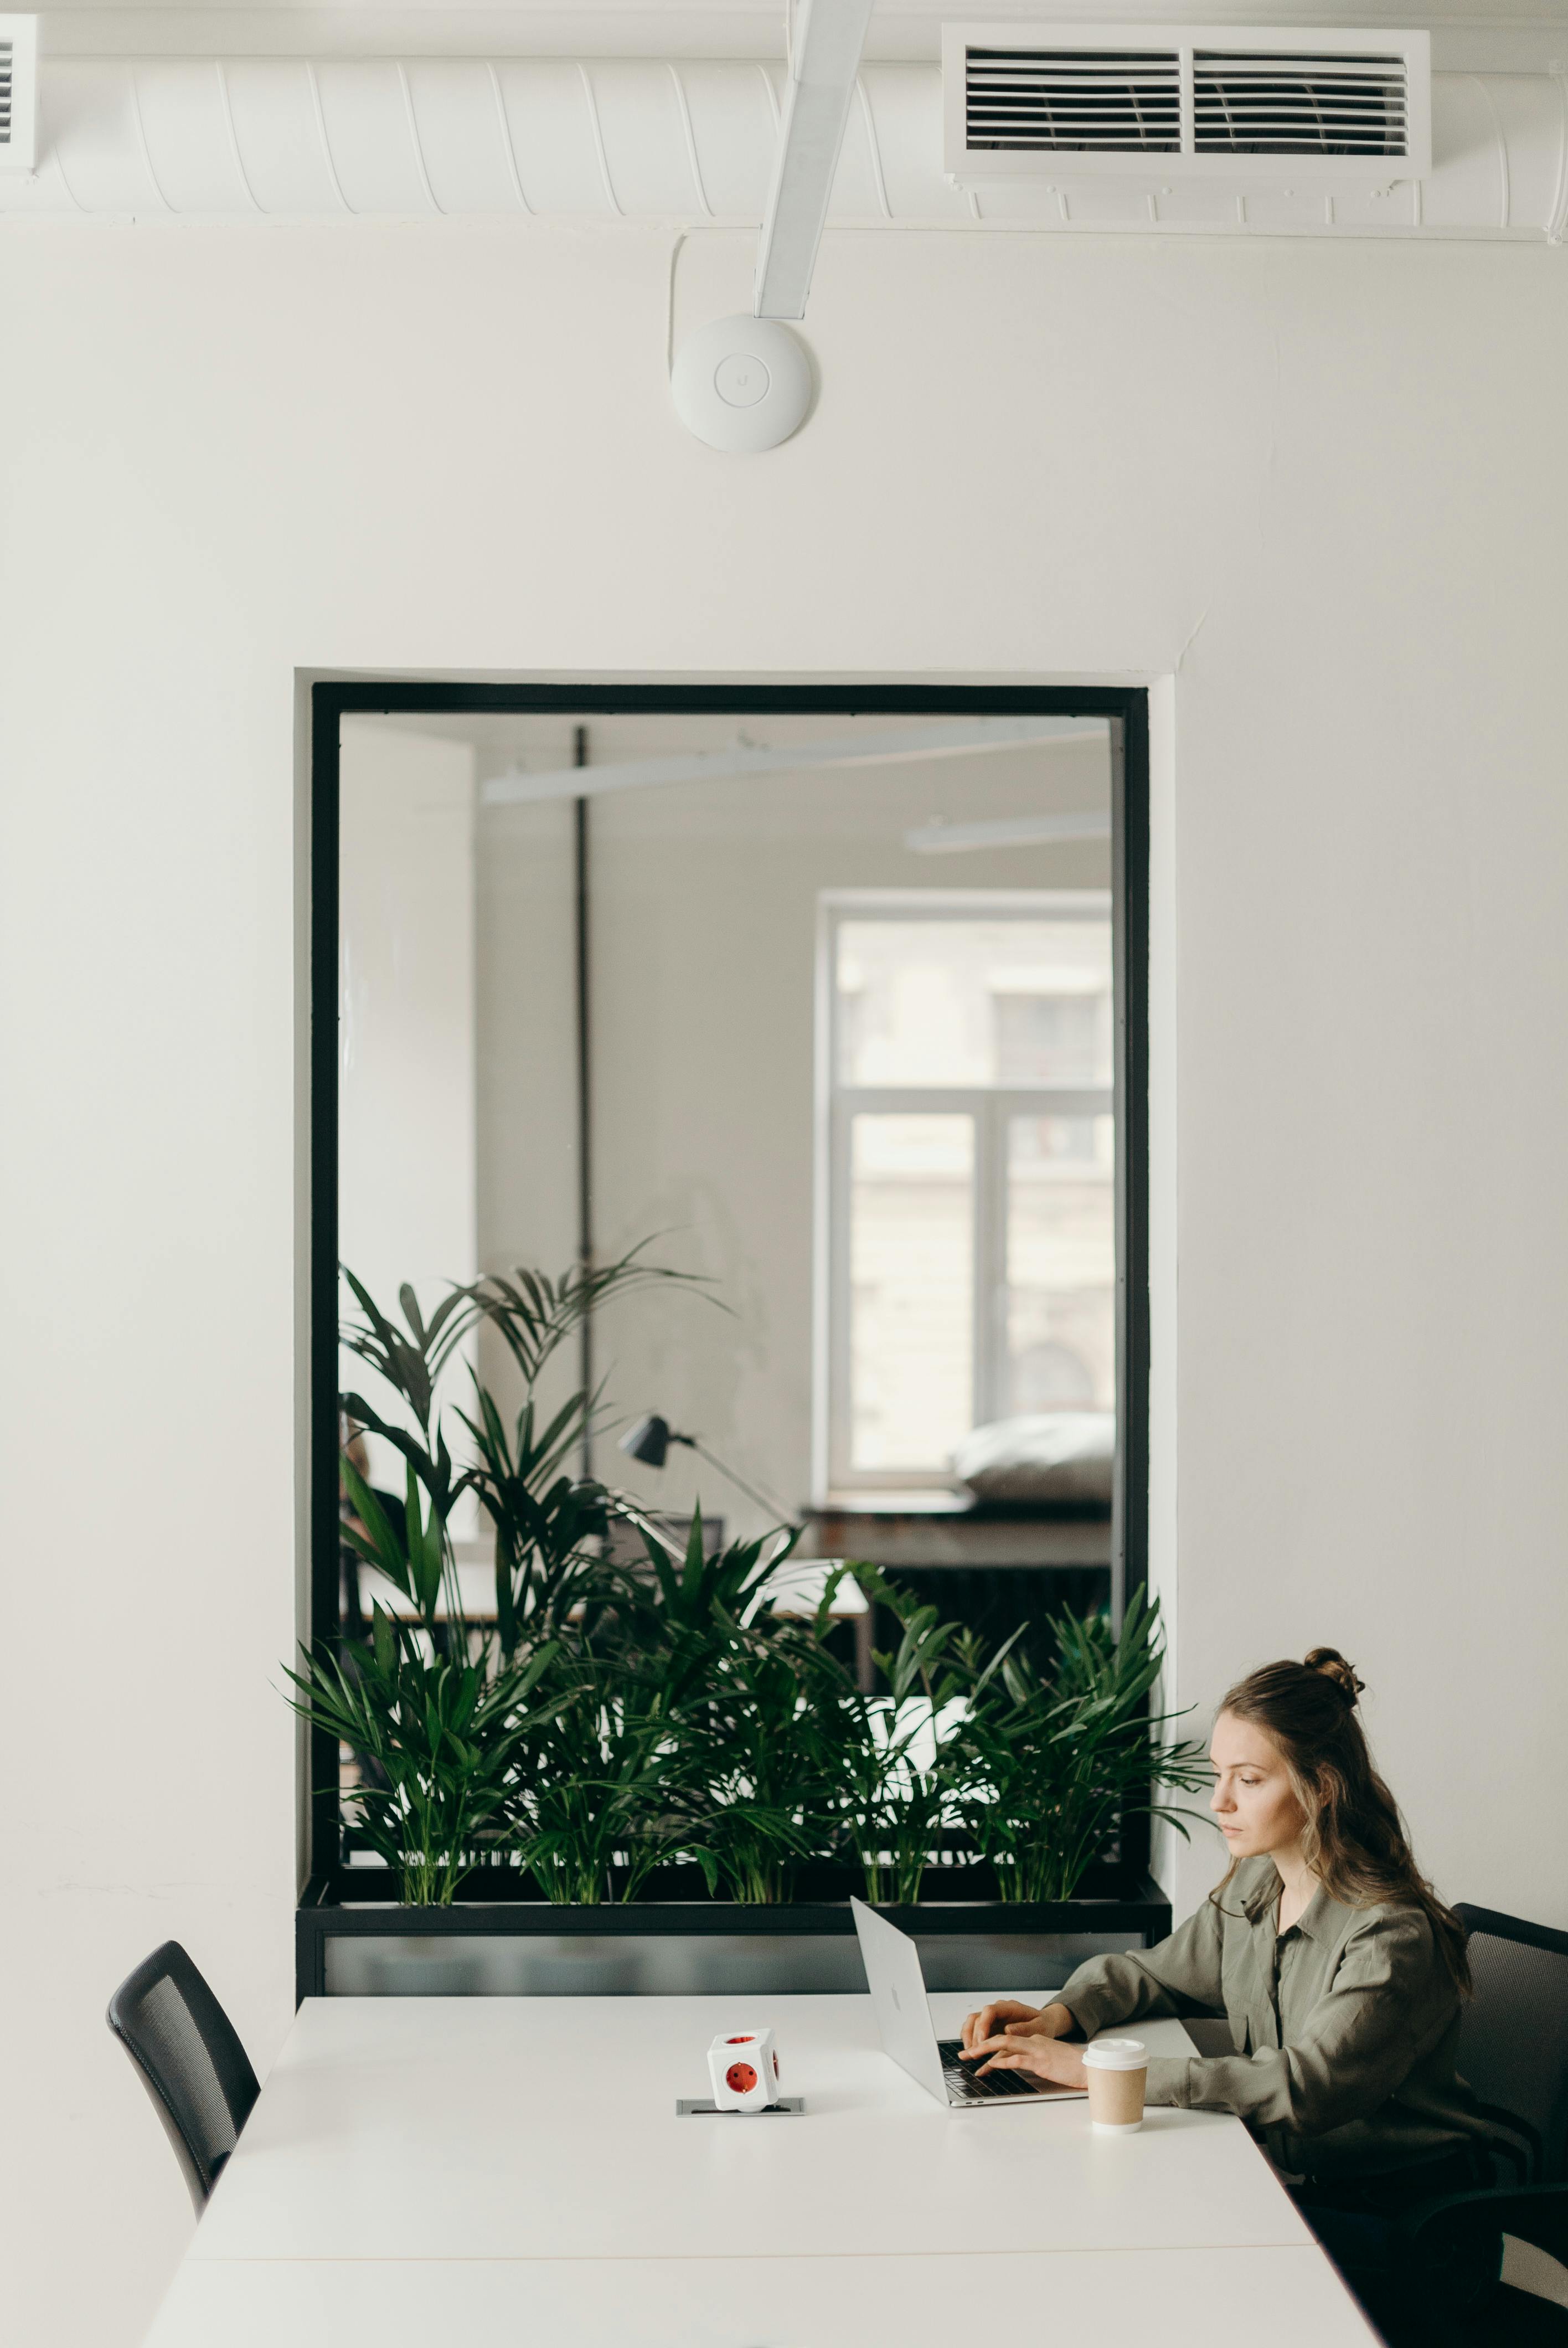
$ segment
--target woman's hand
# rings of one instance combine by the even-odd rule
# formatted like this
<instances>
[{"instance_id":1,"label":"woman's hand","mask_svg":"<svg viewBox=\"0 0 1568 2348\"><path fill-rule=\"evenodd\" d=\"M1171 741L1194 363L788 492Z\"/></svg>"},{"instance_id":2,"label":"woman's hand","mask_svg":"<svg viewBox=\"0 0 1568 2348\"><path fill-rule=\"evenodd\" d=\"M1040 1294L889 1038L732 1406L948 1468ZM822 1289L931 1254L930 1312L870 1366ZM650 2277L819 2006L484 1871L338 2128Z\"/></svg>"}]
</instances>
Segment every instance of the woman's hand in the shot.
<instances>
[{"instance_id":1,"label":"woman's hand","mask_svg":"<svg viewBox=\"0 0 1568 2348\"><path fill-rule=\"evenodd\" d=\"M998 2068L1022 2072L1052 2085L1083 2088L1086 2077L1081 2047L1064 2044L1055 2038L1033 2034L1023 2036L1003 2035L968 2050L971 2055L990 2057L979 2063L978 2076Z\"/></svg>"},{"instance_id":2,"label":"woman's hand","mask_svg":"<svg viewBox=\"0 0 1568 2348\"><path fill-rule=\"evenodd\" d=\"M1004 2032L1008 2040L1030 2037L1059 2038L1067 2034L1073 2026L1072 2016L1065 2006L1055 2003L1043 2009L1034 2009L1016 2000L1000 1999L967 2016L962 2025L961 2043L965 2056L978 2054Z\"/></svg>"}]
</instances>

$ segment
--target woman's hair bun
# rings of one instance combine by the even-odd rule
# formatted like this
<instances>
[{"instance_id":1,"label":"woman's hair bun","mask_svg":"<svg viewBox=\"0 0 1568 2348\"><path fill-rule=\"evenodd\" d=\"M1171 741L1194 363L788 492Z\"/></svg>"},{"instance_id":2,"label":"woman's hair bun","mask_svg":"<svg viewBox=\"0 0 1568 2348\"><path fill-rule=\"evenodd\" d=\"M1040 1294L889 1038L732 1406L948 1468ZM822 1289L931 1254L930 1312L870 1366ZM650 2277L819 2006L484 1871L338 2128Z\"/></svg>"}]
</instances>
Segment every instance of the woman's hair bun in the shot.
<instances>
[{"instance_id":1,"label":"woman's hair bun","mask_svg":"<svg viewBox=\"0 0 1568 2348\"><path fill-rule=\"evenodd\" d=\"M1304 1659L1306 1668L1318 1672L1334 1683L1343 1696L1348 1708L1354 1708L1364 1684L1352 1666L1337 1651L1328 1647L1317 1647L1309 1652Z\"/></svg>"}]
</instances>

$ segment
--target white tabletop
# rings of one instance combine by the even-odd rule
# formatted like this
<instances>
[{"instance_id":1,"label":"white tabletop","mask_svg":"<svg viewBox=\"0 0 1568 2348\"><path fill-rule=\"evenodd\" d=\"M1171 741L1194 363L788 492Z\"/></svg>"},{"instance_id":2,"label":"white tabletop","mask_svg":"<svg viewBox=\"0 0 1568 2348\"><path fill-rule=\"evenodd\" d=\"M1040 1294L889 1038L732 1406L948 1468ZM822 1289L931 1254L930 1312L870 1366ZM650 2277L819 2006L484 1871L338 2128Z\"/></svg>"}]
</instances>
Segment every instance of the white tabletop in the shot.
<instances>
[{"instance_id":1,"label":"white tabletop","mask_svg":"<svg viewBox=\"0 0 1568 2348\"><path fill-rule=\"evenodd\" d=\"M238 2260L691 2260L729 2256L739 2244L826 2258L960 2252L997 2243L1015 2252L1300 2248L1312 2238L1245 2130L1225 2116L1160 2109L1131 2137L1093 2137L1081 2100L950 2113L883 2055L866 1996L795 1995L764 1998L323 1998L304 2004L190 2248L192 2265ZM705 2092L705 2049L713 2034L769 2023L778 2030L786 2091L806 2096L805 2117L750 2120L676 2117L676 2097ZM951 2032L972 1998L933 1997L938 2029ZM1186 2051L1180 2025L1161 2023L1140 2034Z\"/></svg>"},{"instance_id":2,"label":"white tabletop","mask_svg":"<svg viewBox=\"0 0 1568 2348\"><path fill-rule=\"evenodd\" d=\"M1024 2254L1009 2250L911 2257L794 2258L772 2253L765 2219L755 2225L744 2255L691 2260L189 2261L179 2273L146 2348L337 2348L367 2341L389 2348L954 2348L977 2336L1051 2348L1091 2340L1100 2348L1214 2348L1239 2305L1276 2348L1374 2348L1374 2340L1327 2261L1315 2248ZM417 2192L410 2186L408 2232L419 2233Z\"/></svg>"}]
</instances>

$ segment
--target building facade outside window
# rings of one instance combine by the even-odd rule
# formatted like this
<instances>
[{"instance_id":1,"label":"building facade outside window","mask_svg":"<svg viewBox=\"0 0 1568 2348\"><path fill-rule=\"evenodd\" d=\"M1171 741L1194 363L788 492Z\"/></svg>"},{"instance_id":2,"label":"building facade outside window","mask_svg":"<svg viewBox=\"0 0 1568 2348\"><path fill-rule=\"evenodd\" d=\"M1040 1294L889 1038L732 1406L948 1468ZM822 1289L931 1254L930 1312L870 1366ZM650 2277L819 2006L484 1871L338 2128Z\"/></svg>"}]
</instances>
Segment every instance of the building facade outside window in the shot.
<instances>
[{"instance_id":1,"label":"building facade outside window","mask_svg":"<svg viewBox=\"0 0 1568 2348\"><path fill-rule=\"evenodd\" d=\"M822 901L819 1162L824 1179L819 1294L825 1300L826 1473L832 1489L944 1488L953 1448L975 1426L1022 1414L1115 1410L1115 1183L1112 912L1106 891L830 892Z\"/></svg>"}]
</instances>

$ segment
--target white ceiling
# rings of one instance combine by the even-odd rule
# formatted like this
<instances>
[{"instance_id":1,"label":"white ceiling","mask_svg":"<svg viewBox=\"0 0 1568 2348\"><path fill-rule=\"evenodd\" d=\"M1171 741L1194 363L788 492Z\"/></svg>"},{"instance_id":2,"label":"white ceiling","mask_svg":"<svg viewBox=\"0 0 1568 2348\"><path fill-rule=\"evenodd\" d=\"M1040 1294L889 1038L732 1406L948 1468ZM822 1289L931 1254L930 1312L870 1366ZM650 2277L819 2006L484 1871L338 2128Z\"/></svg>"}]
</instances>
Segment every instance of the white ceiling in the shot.
<instances>
[{"instance_id":1,"label":"white ceiling","mask_svg":"<svg viewBox=\"0 0 1568 2348\"><path fill-rule=\"evenodd\" d=\"M299 6L294 0L186 0L186 5L149 8L143 0L60 0L41 10L45 50L55 54L568 55L778 57L784 53L784 0L420 0L420 5L394 6L364 0L326 7ZM1433 29L1436 62L1448 69L1544 70L1568 57L1568 0L1488 6L1479 0L995 0L967 7L949 0L882 0L873 17L867 54L877 57L935 58L943 21L1006 19L1044 23L1268 24Z\"/></svg>"}]
</instances>

